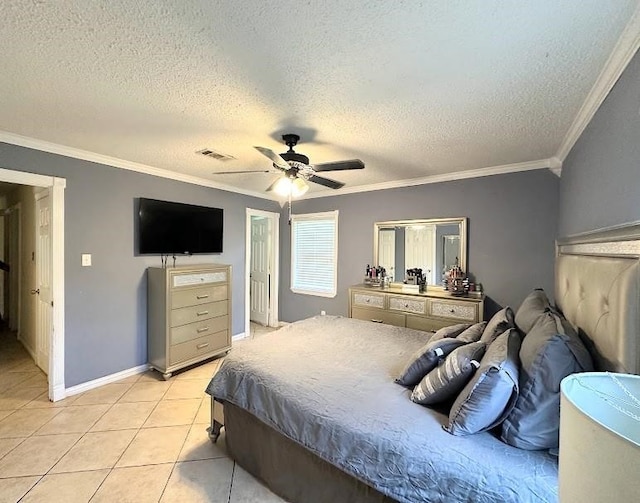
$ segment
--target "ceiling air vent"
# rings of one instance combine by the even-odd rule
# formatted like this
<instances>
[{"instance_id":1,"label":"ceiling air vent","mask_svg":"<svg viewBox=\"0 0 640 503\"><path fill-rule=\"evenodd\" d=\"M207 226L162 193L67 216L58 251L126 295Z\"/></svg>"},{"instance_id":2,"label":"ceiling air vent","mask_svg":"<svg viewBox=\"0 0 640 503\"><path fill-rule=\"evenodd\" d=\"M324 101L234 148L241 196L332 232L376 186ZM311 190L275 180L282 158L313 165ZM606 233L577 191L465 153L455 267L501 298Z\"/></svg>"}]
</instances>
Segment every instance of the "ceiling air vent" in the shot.
<instances>
[{"instance_id":1,"label":"ceiling air vent","mask_svg":"<svg viewBox=\"0 0 640 503\"><path fill-rule=\"evenodd\" d=\"M236 159L232 156L221 153L211 149L206 148L195 152L196 153L224 162Z\"/></svg>"}]
</instances>

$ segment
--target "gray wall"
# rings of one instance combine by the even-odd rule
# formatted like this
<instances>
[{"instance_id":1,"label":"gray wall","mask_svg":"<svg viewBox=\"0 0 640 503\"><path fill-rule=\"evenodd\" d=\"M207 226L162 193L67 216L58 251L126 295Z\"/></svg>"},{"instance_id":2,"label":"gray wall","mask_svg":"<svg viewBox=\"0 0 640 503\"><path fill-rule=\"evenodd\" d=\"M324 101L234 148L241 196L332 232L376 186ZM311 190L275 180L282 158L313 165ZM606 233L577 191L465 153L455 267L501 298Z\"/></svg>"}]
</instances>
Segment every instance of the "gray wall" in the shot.
<instances>
[{"instance_id":1,"label":"gray wall","mask_svg":"<svg viewBox=\"0 0 640 503\"><path fill-rule=\"evenodd\" d=\"M563 165L560 189L559 235L564 236L624 223L640 220L640 52L633 59L571 151Z\"/></svg>"},{"instance_id":2,"label":"gray wall","mask_svg":"<svg viewBox=\"0 0 640 503\"><path fill-rule=\"evenodd\" d=\"M65 360L65 383L67 387L146 363L146 267L160 265L160 256L134 256L134 201L138 196L224 208L224 253L217 255L202 255L178 258L177 265L218 262L231 264L233 268L233 333L244 332L245 207L279 212L279 206L274 202L133 172L11 145L0 143L0 167L66 178L65 201ZM81 267L81 253L92 253L93 267Z\"/></svg>"},{"instance_id":3,"label":"gray wall","mask_svg":"<svg viewBox=\"0 0 640 503\"><path fill-rule=\"evenodd\" d=\"M366 264L373 261L373 225L375 221L444 217L469 216L469 270L476 280L482 282L489 300L486 314L492 314L499 304L517 306L534 287L542 287L549 292L553 291L554 242L556 235L559 179L547 170L532 171L420 186L299 201L293 201L293 213L304 213L339 209L338 276L338 295L332 299L296 294L290 292L290 268L283 264L290 264L290 228L286 222L286 211L282 211L281 254L280 319L286 321L293 321L317 314L324 309L330 314L347 315L348 303L347 289L349 285L361 283Z\"/></svg>"}]
</instances>

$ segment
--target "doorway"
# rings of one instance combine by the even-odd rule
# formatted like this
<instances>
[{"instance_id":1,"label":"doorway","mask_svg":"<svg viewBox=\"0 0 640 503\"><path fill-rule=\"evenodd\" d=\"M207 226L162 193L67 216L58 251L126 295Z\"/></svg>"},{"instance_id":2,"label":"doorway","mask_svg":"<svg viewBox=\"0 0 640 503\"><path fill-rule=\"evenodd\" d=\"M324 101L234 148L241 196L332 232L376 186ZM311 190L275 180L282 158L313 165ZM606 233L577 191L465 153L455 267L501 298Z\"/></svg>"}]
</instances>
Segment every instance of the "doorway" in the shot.
<instances>
[{"instance_id":1,"label":"doorway","mask_svg":"<svg viewBox=\"0 0 640 503\"><path fill-rule=\"evenodd\" d=\"M5 222L5 243L7 260L6 261L10 266L8 273L5 277L5 306L9 330L20 335L21 299L21 279L22 275L21 268L21 203L18 202L5 210L4 218Z\"/></svg>"},{"instance_id":2,"label":"doorway","mask_svg":"<svg viewBox=\"0 0 640 503\"><path fill-rule=\"evenodd\" d=\"M32 285L21 285L23 290L45 290L46 302L39 302L39 308L46 312L45 324L41 325L42 335L39 339L36 361L40 360L41 365L48 373L48 395L53 402L66 397L64 378L64 193L66 179L11 170L0 168L0 182L30 186L34 187L37 194L31 201L36 212L42 212L35 220L33 232L36 239L36 245L32 251L35 255L40 249L41 260L34 261L48 269L48 274L42 269L40 278ZM15 308L19 320L21 308L19 303ZM20 231L24 234L31 231L23 226ZM16 253L30 252L25 249ZM19 262L25 262L24 258ZM40 237L42 241L38 244Z\"/></svg>"},{"instance_id":3,"label":"doorway","mask_svg":"<svg viewBox=\"0 0 640 503\"><path fill-rule=\"evenodd\" d=\"M279 214L265 211L247 208L246 213L245 302L245 336L249 336L251 332L251 320L261 325L274 327L278 327L278 283L279 243Z\"/></svg>"}]
</instances>

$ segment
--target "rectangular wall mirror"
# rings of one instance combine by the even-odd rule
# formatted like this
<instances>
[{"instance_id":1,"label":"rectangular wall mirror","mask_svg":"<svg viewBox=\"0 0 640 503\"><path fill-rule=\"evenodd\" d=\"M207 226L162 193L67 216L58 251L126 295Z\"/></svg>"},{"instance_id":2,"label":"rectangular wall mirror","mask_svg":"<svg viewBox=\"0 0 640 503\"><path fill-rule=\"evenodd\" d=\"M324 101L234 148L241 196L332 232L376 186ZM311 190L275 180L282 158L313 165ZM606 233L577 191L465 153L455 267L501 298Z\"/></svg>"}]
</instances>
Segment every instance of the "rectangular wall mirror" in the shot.
<instances>
[{"instance_id":1,"label":"rectangular wall mirror","mask_svg":"<svg viewBox=\"0 0 640 503\"><path fill-rule=\"evenodd\" d=\"M457 264L467 273L467 217L460 218L424 219L378 222L374 223L374 264L384 267L393 281L404 281L406 269L421 268L426 276L428 285L442 286L442 272Z\"/></svg>"}]
</instances>

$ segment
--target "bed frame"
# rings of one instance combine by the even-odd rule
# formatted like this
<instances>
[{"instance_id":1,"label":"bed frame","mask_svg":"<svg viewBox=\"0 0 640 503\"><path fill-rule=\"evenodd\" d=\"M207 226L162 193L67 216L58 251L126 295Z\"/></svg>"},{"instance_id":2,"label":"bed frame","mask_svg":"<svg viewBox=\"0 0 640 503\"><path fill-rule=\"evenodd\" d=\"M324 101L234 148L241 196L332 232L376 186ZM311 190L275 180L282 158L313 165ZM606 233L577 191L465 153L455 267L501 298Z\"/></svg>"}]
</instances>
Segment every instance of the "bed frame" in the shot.
<instances>
[{"instance_id":1,"label":"bed frame","mask_svg":"<svg viewBox=\"0 0 640 503\"><path fill-rule=\"evenodd\" d=\"M640 373L640 223L596 231L557 240L556 249L555 301L557 306L578 331L594 356L596 369L632 373ZM319 503L327 501L357 503L391 503L395 501L338 469L266 425L245 410L212 399L210 437L215 443L224 424L228 452L241 466L268 485L275 493L292 502Z\"/></svg>"}]
</instances>

